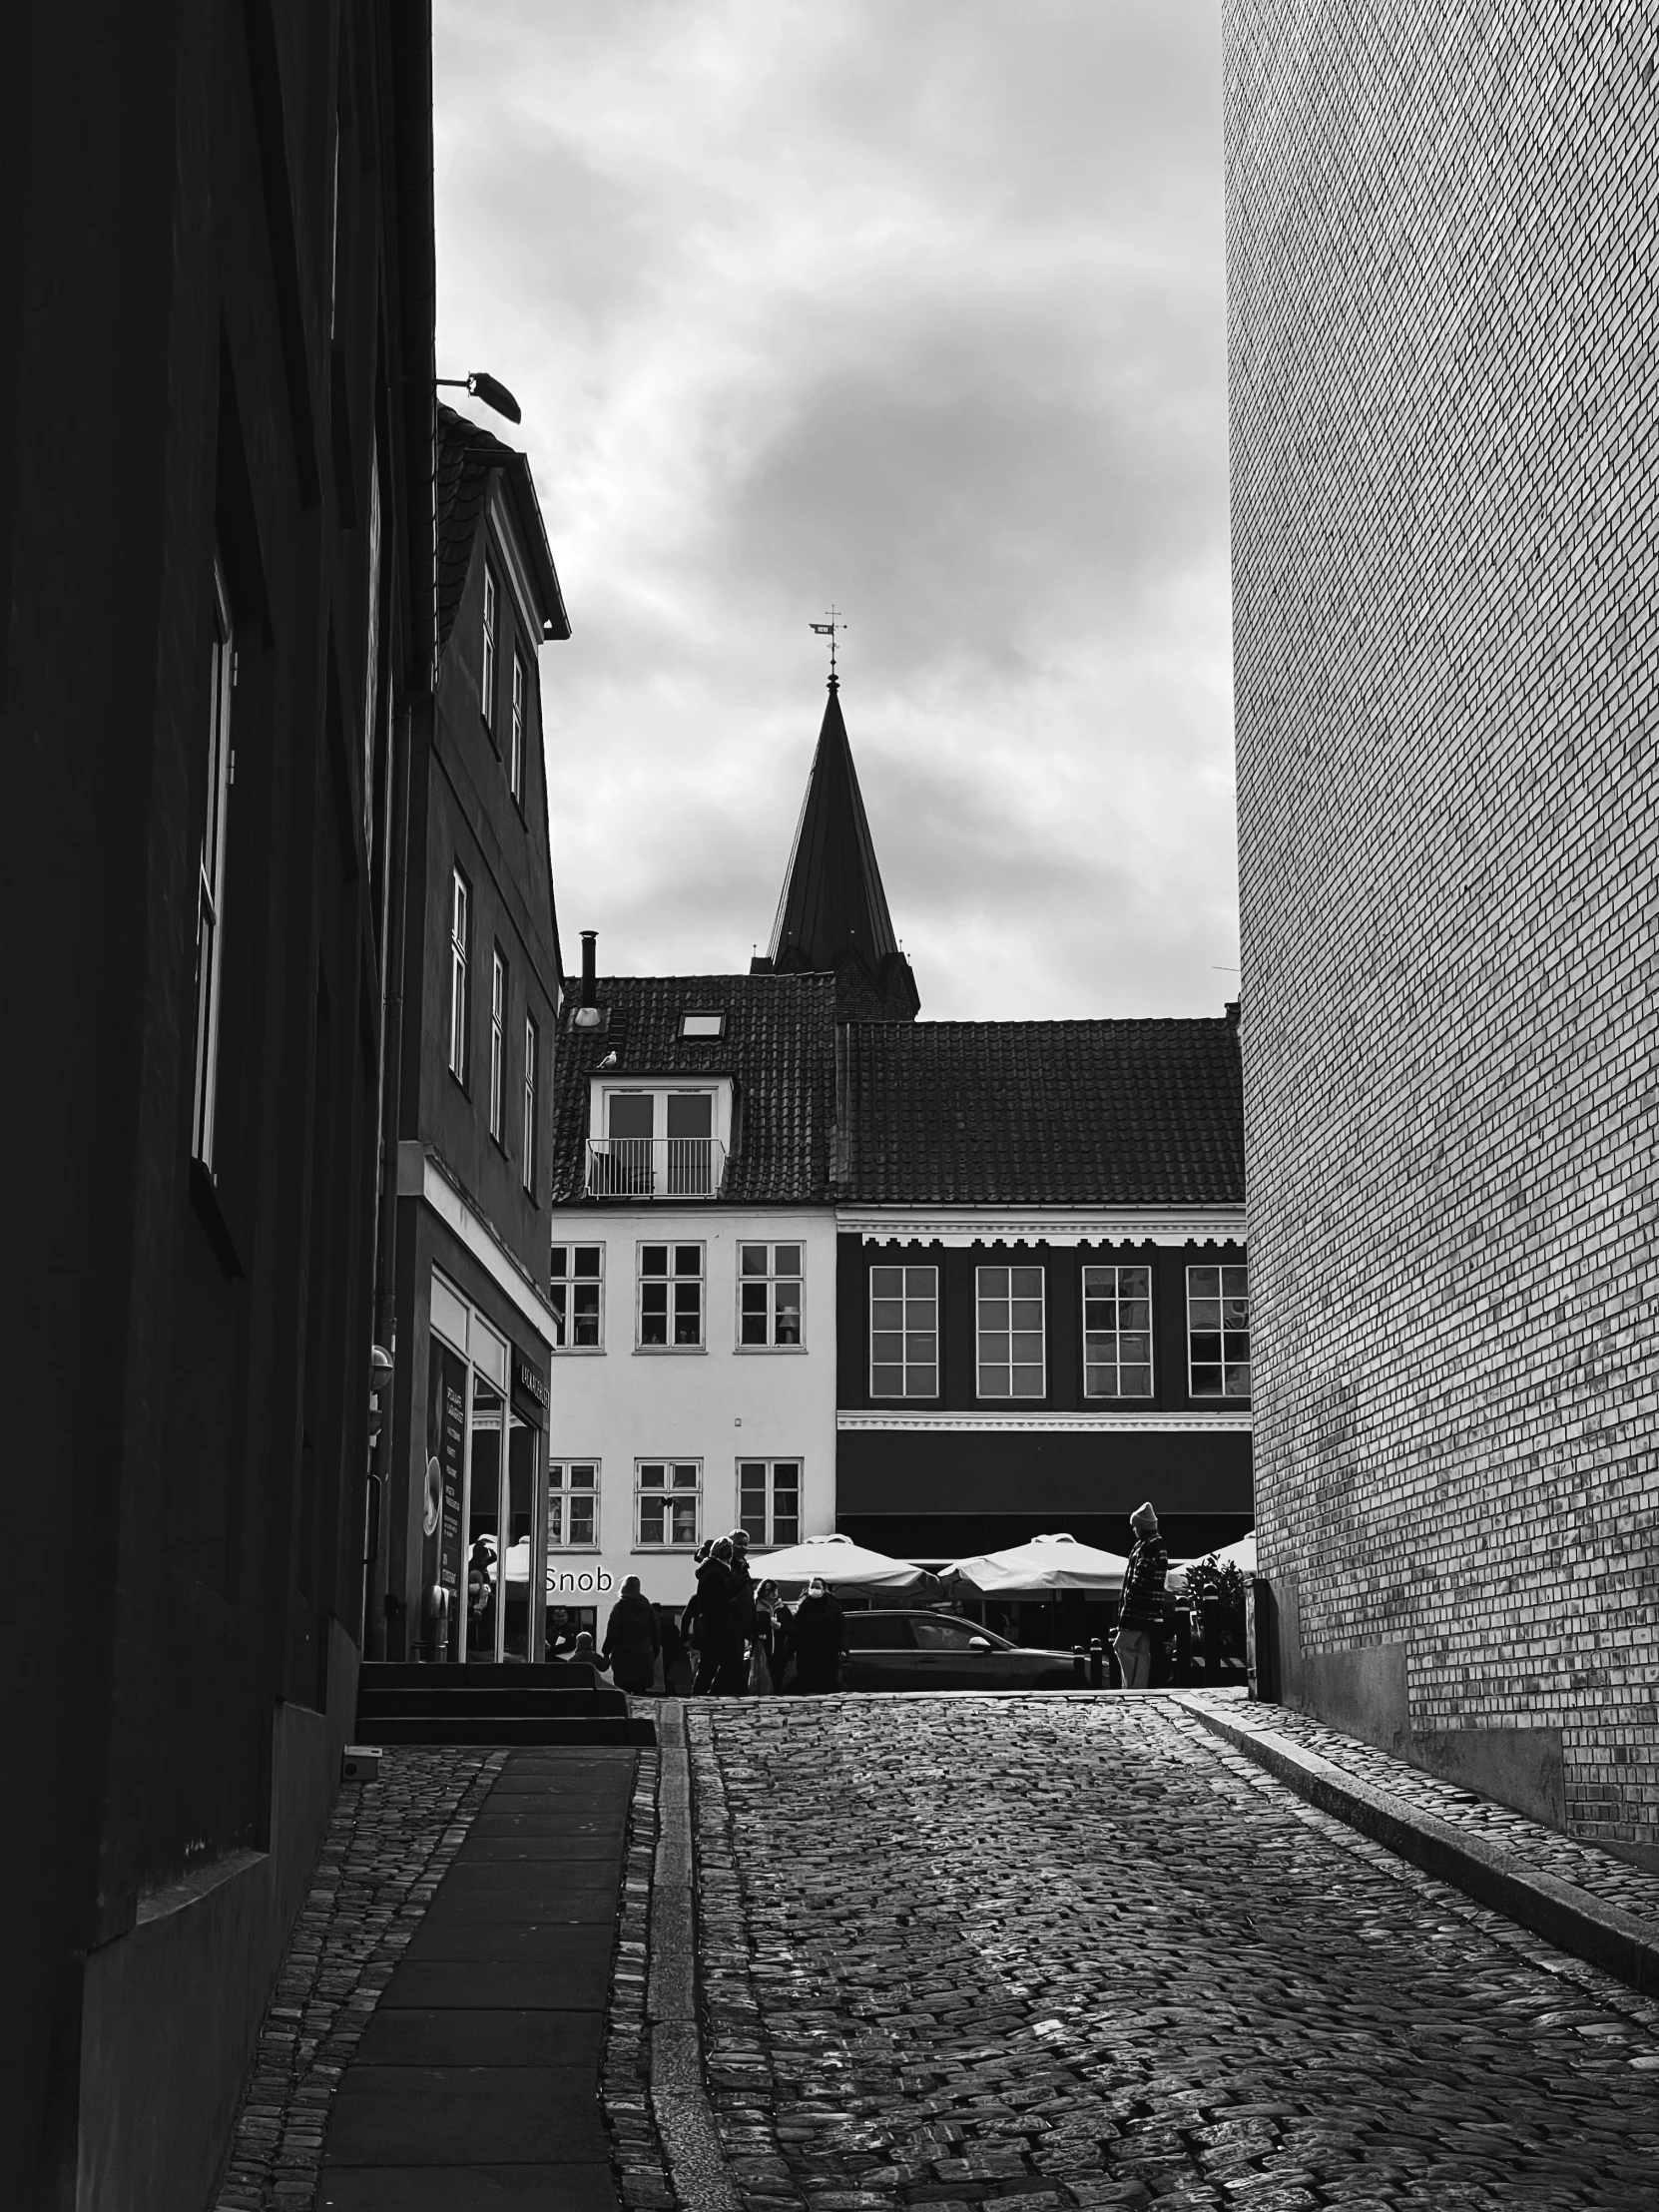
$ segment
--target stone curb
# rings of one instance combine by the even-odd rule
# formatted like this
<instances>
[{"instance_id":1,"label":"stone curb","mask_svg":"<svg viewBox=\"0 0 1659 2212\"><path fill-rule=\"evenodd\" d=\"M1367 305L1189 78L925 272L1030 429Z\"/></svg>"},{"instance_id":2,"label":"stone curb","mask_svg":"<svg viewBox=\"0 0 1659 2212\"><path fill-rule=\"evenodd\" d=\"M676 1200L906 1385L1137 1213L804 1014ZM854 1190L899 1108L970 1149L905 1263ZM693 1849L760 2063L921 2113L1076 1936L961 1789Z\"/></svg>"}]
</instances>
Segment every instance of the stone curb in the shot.
<instances>
[{"instance_id":1,"label":"stone curb","mask_svg":"<svg viewBox=\"0 0 1659 2212\"><path fill-rule=\"evenodd\" d=\"M1243 1727L1182 1692L1166 1693L1204 1727L1283 1782L1299 1796L1441 1881L1646 1995L1659 1994L1659 1930L1633 1915L1597 1899L1559 1877L1528 1867L1517 1856L1452 1826L1364 1781L1271 1729Z\"/></svg>"},{"instance_id":2,"label":"stone curb","mask_svg":"<svg viewBox=\"0 0 1659 2212\"><path fill-rule=\"evenodd\" d=\"M664 2150L676 2202L683 2212L739 2212L742 2200L727 2163L706 2086L698 2005L694 1840L690 1768L684 1707L678 1698L664 1698L659 1705L659 1826L651 1895L647 2012L650 2036L650 2104Z\"/></svg>"}]
</instances>

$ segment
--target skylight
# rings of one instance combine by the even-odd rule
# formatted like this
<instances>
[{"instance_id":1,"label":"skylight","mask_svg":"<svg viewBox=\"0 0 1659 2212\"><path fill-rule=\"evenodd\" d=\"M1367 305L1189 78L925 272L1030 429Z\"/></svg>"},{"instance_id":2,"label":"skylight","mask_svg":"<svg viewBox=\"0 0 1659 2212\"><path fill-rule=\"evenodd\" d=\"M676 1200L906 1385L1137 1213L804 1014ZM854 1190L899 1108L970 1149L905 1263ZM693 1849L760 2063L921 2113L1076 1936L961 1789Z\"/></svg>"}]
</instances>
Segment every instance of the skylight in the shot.
<instances>
[{"instance_id":1,"label":"skylight","mask_svg":"<svg viewBox=\"0 0 1659 2212\"><path fill-rule=\"evenodd\" d=\"M683 1013L680 1033L683 1038L718 1038L724 1035L725 1015L723 1011L688 1010Z\"/></svg>"}]
</instances>

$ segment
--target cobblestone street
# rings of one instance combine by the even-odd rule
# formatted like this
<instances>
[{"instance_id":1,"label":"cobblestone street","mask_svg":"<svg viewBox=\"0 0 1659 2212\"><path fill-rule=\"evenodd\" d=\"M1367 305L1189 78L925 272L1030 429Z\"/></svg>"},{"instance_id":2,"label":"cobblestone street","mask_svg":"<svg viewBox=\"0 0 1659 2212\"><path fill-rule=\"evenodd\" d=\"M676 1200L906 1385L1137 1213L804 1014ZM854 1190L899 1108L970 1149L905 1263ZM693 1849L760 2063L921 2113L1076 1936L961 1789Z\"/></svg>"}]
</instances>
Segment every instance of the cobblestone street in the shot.
<instances>
[{"instance_id":1,"label":"cobblestone street","mask_svg":"<svg viewBox=\"0 0 1659 2212\"><path fill-rule=\"evenodd\" d=\"M1028 2211L1070 2205L1412 2206L1653 2206L1659 2187L1659 2005L1521 1932L1302 1802L1166 1699L856 1699L697 1705L688 1710L698 1821L700 1939L709 2083L731 2169L746 2204L851 2212L903 2203L964 2204L1017 2194Z\"/></svg>"}]
</instances>

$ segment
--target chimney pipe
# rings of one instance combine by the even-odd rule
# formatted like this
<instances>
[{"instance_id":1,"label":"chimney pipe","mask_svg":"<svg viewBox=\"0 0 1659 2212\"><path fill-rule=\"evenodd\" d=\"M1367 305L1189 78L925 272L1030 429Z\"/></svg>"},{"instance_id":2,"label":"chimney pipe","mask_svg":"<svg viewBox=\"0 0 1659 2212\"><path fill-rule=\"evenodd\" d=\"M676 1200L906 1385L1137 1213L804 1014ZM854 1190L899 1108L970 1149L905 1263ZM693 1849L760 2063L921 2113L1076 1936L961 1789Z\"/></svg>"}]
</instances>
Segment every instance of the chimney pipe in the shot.
<instances>
[{"instance_id":1,"label":"chimney pipe","mask_svg":"<svg viewBox=\"0 0 1659 2212\"><path fill-rule=\"evenodd\" d=\"M582 941L582 966L580 1004L584 1007L593 1007L596 1003L596 945L597 931L584 929L581 933Z\"/></svg>"}]
</instances>

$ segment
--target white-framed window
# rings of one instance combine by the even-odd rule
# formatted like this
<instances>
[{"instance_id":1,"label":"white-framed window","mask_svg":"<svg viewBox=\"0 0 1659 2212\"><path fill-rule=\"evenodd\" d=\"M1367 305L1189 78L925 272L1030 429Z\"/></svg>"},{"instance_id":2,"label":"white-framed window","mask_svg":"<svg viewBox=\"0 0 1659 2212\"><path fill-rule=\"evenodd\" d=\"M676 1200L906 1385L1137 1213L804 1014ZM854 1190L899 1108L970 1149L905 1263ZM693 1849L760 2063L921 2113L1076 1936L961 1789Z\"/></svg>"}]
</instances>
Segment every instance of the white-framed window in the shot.
<instances>
[{"instance_id":1,"label":"white-framed window","mask_svg":"<svg viewBox=\"0 0 1659 2212\"><path fill-rule=\"evenodd\" d=\"M524 661L515 647L511 662L511 705L508 766L510 795L522 812L525 804L527 681Z\"/></svg>"},{"instance_id":2,"label":"white-framed window","mask_svg":"<svg viewBox=\"0 0 1659 2212\"><path fill-rule=\"evenodd\" d=\"M1045 1286L1042 1266L979 1266L976 1271L977 1334L977 1395L982 1398L1039 1397L1045 1393Z\"/></svg>"},{"instance_id":3,"label":"white-framed window","mask_svg":"<svg viewBox=\"0 0 1659 2212\"><path fill-rule=\"evenodd\" d=\"M1150 1396L1153 1386L1151 1271L1149 1266L1085 1265L1082 1271L1085 1382L1086 1397L1123 1397Z\"/></svg>"},{"instance_id":4,"label":"white-framed window","mask_svg":"<svg viewBox=\"0 0 1659 2212\"><path fill-rule=\"evenodd\" d=\"M470 887L458 864L453 867L450 943L450 1009L448 1063L450 1072L464 1085L468 1074L470 897Z\"/></svg>"},{"instance_id":5,"label":"white-framed window","mask_svg":"<svg viewBox=\"0 0 1659 2212\"><path fill-rule=\"evenodd\" d=\"M800 1244L744 1243L739 1245L739 1294L738 1344L743 1349L801 1349L804 1344L804 1247Z\"/></svg>"},{"instance_id":6,"label":"white-framed window","mask_svg":"<svg viewBox=\"0 0 1659 2212\"><path fill-rule=\"evenodd\" d=\"M486 558L484 570L480 705L483 720L494 741L498 650L499 592L493 568Z\"/></svg>"},{"instance_id":7,"label":"white-framed window","mask_svg":"<svg viewBox=\"0 0 1659 2212\"><path fill-rule=\"evenodd\" d=\"M599 1351L603 1349L604 1299L604 1246L600 1244L577 1245L555 1244L552 1248L550 1297L555 1323L555 1351Z\"/></svg>"},{"instance_id":8,"label":"white-framed window","mask_svg":"<svg viewBox=\"0 0 1659 2212\"><path fill-rule=\"evenodd\" d=\"M704 1286L704 1244L644 1244L639 1245L638 1302L638 1344L641 1349L693 1350L703 1348Z\"/></svg>"},{"instance_id":9,"label":"white-framed window","mask_svg":"<svg viewBox=\"0 0 1659 2212\"><path fill-rule=\"evenodd\" d=\"M548 1463L547 1548L597 1548L599 1540L599 1460L563 1460Z\"/></svg>"},{"instance_id":10,"label":"white-framed window","mask_svg":"<svg viewBox=\"0 0 1659 2212\"><path fill-rule=\"evenodd\" d=\"M1245 1263L1187 1268L1189 1372L1191 1396L1247 1399L1251 1393L1251 1368L1248 1275Z\"/></svg>"},{"instance_id":11,"label":"white-framed window","mask_svg":"<svg viewBox=\"0 0 1659 2212\"><path fill-rule=\"evenodd\" d=\"M498 1144L502 1142L504 1125L505 1054L505 1033L507 990L507 969L505 960L498 947L492 953L490 1054L488 1105L489 1133Z\"/></svg>"},{"instance_id":12,"label":"white-framed window","mask_svg":"<svg viewBox=\"0 0 1659 2212\"><path fill-rule=\"evenodd\" d=\"M716 1039L724 1036L726 1019L724 1011L687 1009L682 1013L680 1033L683 1038L698 1039Z\"/></svg>"},{"instance_id":13,"label":"white-framed window","mask_svg":"<svg viewBox=\"0 0 1659 2212\"><path fill-rule=\"evenodd\" d=\"M214 559L208 728L208 773L203 834L199 854L199 886L196 955L195 1071L192 1136L192 1154L212 1175L214 1169L223 963L223 926L227 860L229 795L234 779L234 755L231 742L232 696L237 671L229 596L222 564Z\"/></svg>"},{"instance_id":14,"label":"white-framed window","mask_svg":"<svg viewBox=\"0 0 1659 2212\"><path fill-rule=\"evenodd\" d=\"M670 1548L694 1550L700 1539L702 1461L698 1460L643 1459L636 1462L636 1545L641 1548Z\"/></svg>"},{"instance_id":15,"label":"white-framed window","mask_svg":"<svg viewBox=\"0 0 1659 2212\"><path fill-rule=\"evenodd\" d=\"M536 1111L539 1051L539 1032L534 1018L527 1014L525 1020L522 1095L522 1162L523 1184L526 1192L534 1193L536 1175Z\"/></svg>"},{"instance_id":16,"label":"white-framed window","mask_svg":"<svg viewBox=\"0 0 1659 2212\"><path fill-rule=\"evenodd\" d=\"M697 1087L612 1086L602 1092L600 1125L590 1140L588 1190L594 1196L708 1198L718 1195L724 1173L725 1145L717 1130L729 1118L718 1086Z\"/></svg>"},{"instance_id":17,"label":"white-framed window","mask_svg":"<svg viewBox=\"0 0 1659 2212\"><path fill-rule=\"evenodd\" d=\"M801 1539L802 1462L798 1459L742 1459L738 1460L739 1523L754 1544L770 1546L794 1545Z\"/></svg>"},{"instance_id":18,"label":"white-framed window","mask_svg":"<svg viewBox=\"0 0 1659 2212\"><path fill-rule=\"evenodd\" d=\"M872 1397L937 1397L939 1388L938 1279L936 1266L872 1266L869 1277L870 1319L870 1393Z\"/></svg>"}]
</instances>

